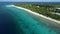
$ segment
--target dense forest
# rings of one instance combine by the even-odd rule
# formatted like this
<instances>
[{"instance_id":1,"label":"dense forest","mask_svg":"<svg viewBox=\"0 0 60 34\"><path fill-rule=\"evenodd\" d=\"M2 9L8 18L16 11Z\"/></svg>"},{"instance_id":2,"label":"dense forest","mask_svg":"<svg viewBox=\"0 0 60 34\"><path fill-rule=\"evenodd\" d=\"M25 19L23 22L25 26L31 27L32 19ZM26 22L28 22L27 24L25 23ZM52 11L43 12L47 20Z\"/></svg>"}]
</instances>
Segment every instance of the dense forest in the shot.
<instances>
[{"instance_id":1,"label":"dense forest","mask_svg":"<svg viewBox=\"0 0 60 34\"><path fill-rule=\"evenodd\" d=\"M44 15L48 17L50 17L57 20L60 20L60 15L50 13L52 12L56 12L55 11L56 8L60 8L60 4L16 4L14 5L18 6L29 9L30 10L38 13ZM50 11L50 9L51 9L51 10ZM59 12L60 12L60 11L59 10Z\"/></svg>"}]
</instances>

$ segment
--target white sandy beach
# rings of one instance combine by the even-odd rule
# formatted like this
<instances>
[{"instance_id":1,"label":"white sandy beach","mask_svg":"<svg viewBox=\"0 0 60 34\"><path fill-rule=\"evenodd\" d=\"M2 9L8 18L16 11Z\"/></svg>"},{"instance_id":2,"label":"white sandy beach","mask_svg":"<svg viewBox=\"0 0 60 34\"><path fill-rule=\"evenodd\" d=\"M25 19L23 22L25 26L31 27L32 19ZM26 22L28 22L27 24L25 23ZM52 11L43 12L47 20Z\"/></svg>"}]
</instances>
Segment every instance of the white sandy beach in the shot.
<instances>
[{"instance_id":1,"label":"white sandy beach","mask_svg":"<svg viewBox=\"0 0 60 34\"><path fill-rule=\"evenodd\" d=\"M31 13L40 17L45 18L45 19L56 23L60 23L60 21L53 19L49 17L47 17L43 15L37 13L28 9L20 7L14 5L10 5L10 6L15 7L19 9L22 9Z\"/></svg>"}]
</instances>

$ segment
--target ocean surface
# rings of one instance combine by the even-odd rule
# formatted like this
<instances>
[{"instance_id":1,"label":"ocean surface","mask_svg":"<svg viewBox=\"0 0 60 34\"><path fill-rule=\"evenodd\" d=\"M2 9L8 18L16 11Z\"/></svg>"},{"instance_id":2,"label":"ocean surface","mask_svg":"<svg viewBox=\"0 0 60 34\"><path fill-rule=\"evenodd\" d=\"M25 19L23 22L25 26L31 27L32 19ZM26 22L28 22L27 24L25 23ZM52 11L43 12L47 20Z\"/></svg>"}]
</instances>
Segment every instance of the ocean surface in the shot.
<instances>
[{"instance_id":1,"label":"ocean surface","mask_svg":"<svg viewBox=\"0 0 60 34\"><path fill-rule=\"evenodd\" d=\"M0 2L0 4L60 4L60 2Z\"/></svg>"},{"instance_id":2,"label":"ocean surface","mask_svg":"<svg viewBox=\"0 0 60 34\"><path fill-rule=\"evenodd\" d=\"M48 27L47 27L45 23L48 23L46 22L41 19L38 21L38 19L33 17L27 12L24 10L19 9L12 7L6 6L10 4L3 4L5 5L0 4L0 34L60 34L60 30L58 31L56 31ZM49 26L49 25L48 24L48 26ZM52 24L52 26L53 26L53 25ZM50 27L51 27L51 26L50 25Z\"/></svg>"}]
</instances>

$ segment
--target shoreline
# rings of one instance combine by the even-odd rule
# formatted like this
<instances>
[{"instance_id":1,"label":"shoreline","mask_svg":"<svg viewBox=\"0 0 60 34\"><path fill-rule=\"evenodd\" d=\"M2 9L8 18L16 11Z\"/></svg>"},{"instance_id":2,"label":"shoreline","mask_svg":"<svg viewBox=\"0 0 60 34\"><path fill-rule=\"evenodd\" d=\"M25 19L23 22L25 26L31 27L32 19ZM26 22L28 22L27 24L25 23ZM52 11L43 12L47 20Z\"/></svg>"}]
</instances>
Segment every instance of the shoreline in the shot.
<instances>
[{"instance_id":1,"label":"shoreline","mask_svg":"<svg viewBox=\"0 0 60 34\"><path fill-rule=\"evenodd\" d=\"M60 21L53 19L49 17L47 17L41 14L37 13L25 8L13 5L10 5L10 6L20 9L24 10L33 14L43 18L53 22L60 23Z\"/></svg>"}]
</instances>

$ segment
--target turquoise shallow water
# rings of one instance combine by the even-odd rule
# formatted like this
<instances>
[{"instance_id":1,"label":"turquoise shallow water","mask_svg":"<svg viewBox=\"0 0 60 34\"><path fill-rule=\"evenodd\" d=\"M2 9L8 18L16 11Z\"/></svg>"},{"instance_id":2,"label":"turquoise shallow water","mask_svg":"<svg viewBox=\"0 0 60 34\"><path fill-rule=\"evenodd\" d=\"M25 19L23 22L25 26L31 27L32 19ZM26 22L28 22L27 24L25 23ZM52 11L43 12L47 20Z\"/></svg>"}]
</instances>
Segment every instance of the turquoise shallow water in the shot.
<instances>
[{"instance_id":1,"label":"turquoise shallow water","mask_svg":"<svg viewBox=\"0 0 60 34\"><path fill-rule=\"evenodd\" d=\"M54 30L50 30L51 29L45 26L43 23L47 23L41 20L40 21L35 20L36 19L29 15L26 11L12 7L1 7L0 13L1 13L1 11L4 11L2 12L3 16L2 17L4 17L7 20L9 21L3 22L4 23L4 25L6 25L6 26L3 26L5 29L4 30L2 29L2 26L0 30L3 32L4 31L6 34L58 34ZM3 33L0 33L3 34ZM7 33L7 32L9 32ZM6 17L5 17L6 16ZM8 17L9 17L9 18ZM7 18L7 19L6 18ZM3 19L4 20L4 19ZM1 22L2 23L2 22ZM7 25L6 24L7 24ZM1 30L2 29L2 30ZM3 30L3 31L2 30Z\"/></svg>"}]
</instances>

